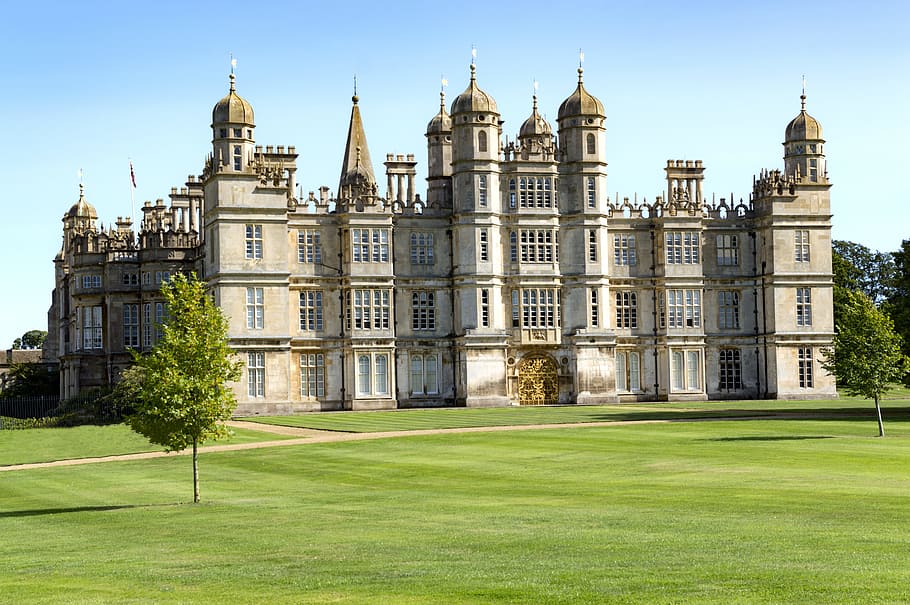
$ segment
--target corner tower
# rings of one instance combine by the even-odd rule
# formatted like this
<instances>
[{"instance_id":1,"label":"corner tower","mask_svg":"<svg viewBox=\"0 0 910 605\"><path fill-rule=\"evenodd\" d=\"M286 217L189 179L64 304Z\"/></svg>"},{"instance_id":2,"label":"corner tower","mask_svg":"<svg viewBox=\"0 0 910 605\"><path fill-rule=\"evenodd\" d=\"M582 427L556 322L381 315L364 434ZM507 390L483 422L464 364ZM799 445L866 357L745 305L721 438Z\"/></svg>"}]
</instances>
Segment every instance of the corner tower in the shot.
<instances>
[{"instance_id":1,"label":"corner tower","mask_svg":"<svg viewBox=\"0 0 910 605\"><path fill-rule=\"evenodd\" d=\"M800 97L801 103L801 111L786 127L784 147L785 175L805 184L817 184L828 185L826 162L823 150L824 140L822 136L822 128L819 122L806 112L806 97L804 89Z\"/></svg>"},{"instance_id":2,"label":"corner tower","mask_svg":"<svg viewBox=\"0 0 910 605\"><path fill-rule=\"evenodd\" d=\"M451 207L452 201L452 120L445 108L445 93L443 89L440 93L440 106L438 114L432 118L427 127L428 174L427 178L428 184L427 201L428 205L438 205L444 207Z\"/></svg>"}]
</instances>

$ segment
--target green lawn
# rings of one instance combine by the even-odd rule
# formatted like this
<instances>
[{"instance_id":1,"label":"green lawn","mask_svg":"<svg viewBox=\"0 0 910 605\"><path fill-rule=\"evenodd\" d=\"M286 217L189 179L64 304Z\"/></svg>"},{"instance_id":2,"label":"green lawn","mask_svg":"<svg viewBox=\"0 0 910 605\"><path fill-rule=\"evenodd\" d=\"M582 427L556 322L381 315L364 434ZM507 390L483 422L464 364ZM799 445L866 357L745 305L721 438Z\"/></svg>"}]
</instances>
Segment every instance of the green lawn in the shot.
<instances>
[{"instance_id":1,"label":"green lawn","mask_svg":"<svg viewBox=\"0 0 910 605\"><path fill-rule=\"evenodd\" d=\"M68 428L35 429L21 430L0 430L0 466L88 457L95 457L163 450L160 446L150 444L146 438L134 432L124 424L103 426L83 426ZM285 439L289 437L256 431L233 429L234 435L229 439L205 444L241 443Z\"/></svg>"},{"instance_id":2,"label":"green lawn","mask_svg":"<svg viewBox=\"0 0 910 605\"><path fill-rule=\"evenodd\" d=\"M201 454L202 505L192 505L189 459L172 458L0 473L0 561L0 601L12 603L406 603L910 603L910 422L885 422L889 437L875 438L874 420L763 420L591 427L426 436Z\"/></svg>"},{"instance_id":3,"label":"green lawn","mask_svg":"<svg viewBox=\"0 0 910 605\"><path fill-rule=\"evenodd\" d=\"M657 403L599 406L557 406L535 407L421 409L365 412L337 412L309 413L295 416L247 417L241 419L266 424L350 432L365 432L474 427L506 425L555 424L635 420L690 419L747 416L763 416L781 413L796 414L812 414L821 417L846 416L875 423L873 402L854 398L844 397L836 400L783 401L765 400ZM890 399L882 402L885 421L910 421L910 398L904 397L900 399Z\"/></svg>"}]
</instances>

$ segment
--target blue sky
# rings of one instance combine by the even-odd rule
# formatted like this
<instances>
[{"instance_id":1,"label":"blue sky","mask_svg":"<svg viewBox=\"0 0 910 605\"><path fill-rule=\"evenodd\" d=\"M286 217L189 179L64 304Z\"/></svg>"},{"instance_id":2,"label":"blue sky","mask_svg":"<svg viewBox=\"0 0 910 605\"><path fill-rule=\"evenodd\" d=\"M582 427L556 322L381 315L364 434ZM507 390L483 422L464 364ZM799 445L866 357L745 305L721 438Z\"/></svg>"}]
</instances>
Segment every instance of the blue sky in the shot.
<instances>
[{"instance_id":1,"label":"blue sky","mask_svg":"<svg viewBox=\"0 0 910 605\"><path fill-rule=\"evenodd\" d=\"M0 108L9 138L0 148L2 279L5 293L0 307L0 349L28 329L44 329L53 281L53 257L61 246L62 216L78 197L79 169L84 169L86 195L106 225L131 212L128 161L132 157L137 179L136 204L165 197L190 174L199 174L210 145L211 108L227 92L230 52L237 58L237 91L255 107L257 143L297 146L299 181L306 191L337 184L349 115L353 74L357 75L361 109L377 175L385 153L415 153L424 177L426 124L437 111L440 77L449 79L448 102L467 86L472 44L476 46L478 84L496 99L510 139L530 112L534 80L539 81L539 108L552 122L560 102L574 90L579 47L585 49L585 87L603 101L607 116L608 186L621 196L653 198L664 189L662 168L667 159L702 159L707 167L705 190L724 197L748 198L753 175L763 168L780 168L785 124L798 113L802 74L807 78L808 111L823 124L833 200L834 236L890 251L910 236L902 148L910 139L906 114L910 92L910 7L902 0L859 3L842 1L684 2L571 3L562 14L552 2L377 2L313 3L276 1L261 5L227 0L219 2L31 2L5 7L0 30L0 50L5 60Z\"/></svg>"}]
</instances>

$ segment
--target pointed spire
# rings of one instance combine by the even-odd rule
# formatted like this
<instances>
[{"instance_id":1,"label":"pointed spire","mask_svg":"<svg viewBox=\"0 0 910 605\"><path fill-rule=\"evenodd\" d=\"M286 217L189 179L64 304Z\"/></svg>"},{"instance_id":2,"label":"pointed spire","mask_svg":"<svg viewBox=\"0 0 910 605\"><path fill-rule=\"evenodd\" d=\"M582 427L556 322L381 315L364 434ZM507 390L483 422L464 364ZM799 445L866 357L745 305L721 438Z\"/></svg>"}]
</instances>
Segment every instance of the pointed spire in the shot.
<instances>
[{"instance_id":1,"label":"pointed spire","mask_svg":"<svg viewBox=\"0 0 910 605\"><path fill-rule=\"evenodd\" d=\"M359 107L355 88L355 93L352 99L353 104L338 191L339 197L346 186L357 185L375 184L375 178Z\"/></svg>"}]
</instances>

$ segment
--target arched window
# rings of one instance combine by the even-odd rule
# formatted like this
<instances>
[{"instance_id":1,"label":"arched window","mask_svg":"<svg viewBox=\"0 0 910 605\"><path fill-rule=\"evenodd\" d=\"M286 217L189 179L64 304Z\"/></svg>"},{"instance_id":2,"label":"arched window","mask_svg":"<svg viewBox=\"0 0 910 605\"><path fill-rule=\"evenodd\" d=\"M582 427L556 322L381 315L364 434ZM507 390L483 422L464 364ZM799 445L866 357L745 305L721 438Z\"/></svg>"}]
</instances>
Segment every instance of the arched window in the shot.
<instances>
[{"instance_id":1,"label":"arched window","mask_svg":"<svg viewBox=\"0 0 910 605\"><path fill-rule=\"evenodd\" d=\"M375 359L375 388L376 394L386 394L389 392L388 385L388 356L384 354L380 355L377 355Z\"/></svg>"},{"instance_id":2,"label":"arched window","mask_svg":"<svg viewBox=\"0 0 910 605\"><path fill-rule=\"evenodd\" d=\"M370 359L369 355L360 355L358 358L358 394L369 394L371 390Z\"/></svg>"},{"instance_id":3,"label":"arched window","mask_svg":"<svg viewBox=\"0 0 910 605\"><path fill-rule=\"evenodd\" d=\"M588 133L586 139L587 154L592 154L592 155L596 153L596 141L594 133Z\"/></svg>"},{"instance_id":4,"label":"arched window","mask_svg":"<svg viewBox=\"0 0 910 605\"><path fill-rule=\"evenodd\" d=\"M478 134L478 152L487 152L488 148L487 139L487 135L485 131L480 131Z\"/></svg>"}]
</instances>

